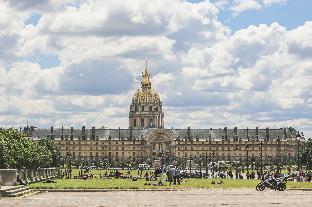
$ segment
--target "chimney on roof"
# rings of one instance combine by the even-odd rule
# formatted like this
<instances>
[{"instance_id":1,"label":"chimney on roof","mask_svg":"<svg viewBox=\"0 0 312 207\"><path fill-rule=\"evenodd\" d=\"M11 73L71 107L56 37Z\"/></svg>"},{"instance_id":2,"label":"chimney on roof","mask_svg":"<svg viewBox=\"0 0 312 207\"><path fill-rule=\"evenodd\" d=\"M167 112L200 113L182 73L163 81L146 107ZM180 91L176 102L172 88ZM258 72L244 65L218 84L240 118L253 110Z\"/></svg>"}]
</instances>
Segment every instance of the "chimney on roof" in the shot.
<instances>
[{"instance_id":1,"label":"chimney on roof","mask_svg":"<svg viewBox=\"0 0 312 207\"><path fill-rule=\"evenodd\" d=\"M227 127L224 127L224 136L225 140L229 140L228 139Z\"/></svg>"},{"instance_id":2,"label":"chimney on roof","mask_svg":"<svg viewBox=\"0 0 312 207\"><path fill-rule=\"evenodd\" d=\"M64 130L62 125L61 132L61 140L63 140L63 130Z\"/></svg>"},{"instance_id":3,"label":"chimney on roof","mask_svg":"<svg viewBox=\"0 0 312 207\"><path fill-rule=\"evenodd\" d=\"M249 142L249 128L247 126L247 132L246 130L247 135L247 139Z\"/></svg>"},{"instance_id":4,"label":"chimney on roof","mask_svg":"<svg viewBox=\"0 0 312 207\"><path fill-rule=\"evenodd\" d=\"M95 127L92 127L91 130L91 139L94 140L95 140Z\"/></svg>"},{"instance_id":5,"label":"chimney on roof","mask_svg":"<svg viewBox=\"0 0 312 207\"><path fill-rule=\"evenodd\" d=\"M283 131L284 131L284 138L287 138L287 131L285 127Z\"/></svg>"},{"instance_id":6,"label":"chimney on roof","mask_svg":"<svg viewBox=\"0 0 312 207\"><path fill-rule=\"evenodd\" d=\"M266 141L269 141L270 136L269 135L269 129L270 128L266 127Z\"/></svg>"},{"instance_id":7,"label":"chimney on roof","mask_svg":"<svg viewBox=\"0 0 312 207\"><path fill-rule=\"evenodd\" d=\"M191 134L190 127L188 127L187 130L187 136L188 140L191 140Z\"/></svg>"},{"instance_id":8,"label":"chimney on roof","mask_svg":"<svg viewBox=\"0 0 312 207\"><path fill-rule=\"evenodd\" d=\"M234 127L234 140L237 141L238 141L238 131L237 127Z\"/></svg>"},{"instance_id":9,"label":"chimney on roof","mask_svg":"<svg viewBox=\"0 0 312 207\"><path fill-rule=\"evenodd\" d=\"M54 139L54 137L53 126L51 126L50 131L50 138L53 139Z\"/></svg>"},{"instance_id":10,"label":"chimney on roof","mask_svg":"<svg viewBox=\"0 0 312 207\"><path fill-rule=\"evenodd\" d=\"M260 128L256 127L256 140L260 139L259 138L259 129Z\"/></svg>"},{"instance_id":11,"label":"chimney on roof","mask_svg":"<svg viewBox=\"0 0 312 207\"><path fill-rule=\"evenodd\" d=\"M85 126L83 126L82 129L82 140L86 140Z\"/></svg>"},{"instance_id":12,"label":"chimney on roof","mask_svg":"<svg viewBox=\"0 0 312 207\"><path fill-rule=\"evenodd\" d=\"M118 131L118 138L120 141L121 135L121 130L119 126Z\"/></svg>"},{"instance_id":13,"label":"chimney on roof","mask_svg":"<svg viewBox=\"0 0 312 207\"><path fill-rule=\"evenodd\" d=\"M70 130L70 140L73 140L73 127L71 127Z\"/></svg>"}]
</instances>

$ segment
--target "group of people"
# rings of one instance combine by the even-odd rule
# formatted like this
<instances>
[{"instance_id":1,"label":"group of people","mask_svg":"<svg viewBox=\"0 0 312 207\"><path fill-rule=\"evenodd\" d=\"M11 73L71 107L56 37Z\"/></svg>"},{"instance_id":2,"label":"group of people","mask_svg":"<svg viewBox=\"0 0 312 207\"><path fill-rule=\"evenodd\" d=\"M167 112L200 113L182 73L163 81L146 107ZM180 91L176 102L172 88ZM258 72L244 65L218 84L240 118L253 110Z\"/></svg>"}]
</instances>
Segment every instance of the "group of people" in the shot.
<instances>
[{"instance_id":1,"label":"group of people","mask_svg":"<svg viewBox=\"0 0 312 207\"><path fill-rule=\"evenodd\" d=\"M246 171L242 170L238 171L226 170L219 170L204 172L206 171L182 170L176 166L172 165L158 167L153 170L148 170L138 169L138 175L133 175L131 170L122 173L119 169L115 170L106 171L102 174L100 174L100 178L104 179L107 178L116 178L137 180L138 179L144 179L147 181L158 181L157 183L163 186L165 181L169 182L171 186L172 185L180 184L183 177L184 178L211 178L234 179L264 179L271 176L277 178L277 177L286 176L291 180L299 182L311 182L312 178L312 172L305 172L301 170L294 171L288 170L288 173L282 174L272 170L270 171L264 171L263 174L258 170L256 171ZM90 178L97 177L90 173L88 174L89 170L84 170L80 169L79 172L79 176L73 176L79 178ZM62 175L63 178L71 178L71 171L66 170Z\"/></svg>"},{"instance_id":2,"label":"group of people","mask_svg":"<svg viewBox=\"0 0 312 207\"><path fill-rule=\"evenodd\" d=\"M180 169L175 166L161 166L163 167L156 168L154 173L156 180L158 177L158 185L164 185L165 175L167 176L167 181L168 181L170 185L176 185L176 184L180 185L182 178L181 174Z\"/></svg>"}]
</instances>

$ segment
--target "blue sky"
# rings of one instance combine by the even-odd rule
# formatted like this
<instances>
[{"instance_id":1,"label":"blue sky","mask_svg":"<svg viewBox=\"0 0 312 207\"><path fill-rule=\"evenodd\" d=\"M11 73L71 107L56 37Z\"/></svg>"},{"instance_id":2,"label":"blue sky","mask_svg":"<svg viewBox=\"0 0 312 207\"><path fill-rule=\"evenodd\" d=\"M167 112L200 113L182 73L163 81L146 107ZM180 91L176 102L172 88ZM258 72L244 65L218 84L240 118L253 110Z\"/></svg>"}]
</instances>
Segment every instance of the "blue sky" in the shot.
<instances>
[{"instance_id":1,"label":"blue sky","mask_svg":"<svg viewBox=\"0 0 312 207\"><path fill-rule=\"evenodd\" d=\"M269 128L294 127L308 136L312 136L312 55L312 16L310 11L312 1L304 0L220 0L206 1L164 0L152 1L92 0L78 1L72 0L56 1L50 0L0 1L0 12L3 16L0 22L0 98L1 126L21 126L27 122L38 127L61 126L70 127L93 126L118 127L127 128L129 104L136 89L140 87L140 75L147 59L152 78L152 85L159 93L163 101L166 127L185 128L189 125L193 128L254 127Z\"/></svg>"},{"instance_id":2,"label":"blue sky","mask_svg":"<svg viewBox=\"0 0 312 207\"><path fill-rule=\"evenodd\" d=\"M288 0L287 3L277 4L264 8L260 10L251 10L245 11L241 13L237 16L233 16L233 14L227 6L225 9L221 9L219 15L220 20L228 26L234 31L248 27L249 25L270 24L274 22L277 22L288 29L292 29L297 27L301 25L306 21L312 21L311 7L312 9L312 1L308 0ZM189 2L197 3L202 1L198 0L189 0ZM229 2L234 2L234 0L230 0Z\"/></svg>"},{"instance_id":3,"label":"blue sky","mask_svg":"<svg viewBox=\"0 0 312 207\"><path fill-rule=\"evenodd\" d=\"M248 27L249 25L270 24L274 22L277 22L288 29L293 29L301 25L306 21L312 21L311 7L312 9L312 1L306 0L290 0L284 4L279 4L270 6L260 10L251 10L240 13L238 16L234 17L230 11L226 10L221 10L219 18L234 31Z\"/></svg>"}]
</instances>

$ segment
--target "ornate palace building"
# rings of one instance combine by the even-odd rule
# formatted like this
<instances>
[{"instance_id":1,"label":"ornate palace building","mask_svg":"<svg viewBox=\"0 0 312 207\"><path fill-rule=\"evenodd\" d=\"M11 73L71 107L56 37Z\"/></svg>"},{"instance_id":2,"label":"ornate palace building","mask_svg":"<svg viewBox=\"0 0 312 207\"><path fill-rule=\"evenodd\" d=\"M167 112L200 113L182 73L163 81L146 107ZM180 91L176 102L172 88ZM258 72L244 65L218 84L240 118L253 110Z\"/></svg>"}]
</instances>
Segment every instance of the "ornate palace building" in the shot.
<instances>
[{"instance_id":1,"label":"ornate palace building","mask_svg":"<svg viewBox=\"0 0 312 207\"><path fill-rule=\"evenodd\" d=\"M69 156L73 159L97 160L108 159L113 160L147 158L151 160L161 157L195 157L207 156L212 157L216 160L245 160L249 152L249 158L258 158L261 153L265 160L271 160L276 159L285 160L293 158L296 154L299 140L305 140L297 131L292 128L268 129L270 128L261 129L257 128L253 129L246 128L241 130L236 127L231 129L226 127L217 129L193 129L190 127L183 129L164 128L164 115L162 106L162 102L158 93L152 87L150 80L150 74L146 66L142 74L141 87L135 92L130 105L129 120L129 128L125 129L117 129L95 128L87 129L83 126L81 129L67 128L61 128L39 129L31 130L31 136L35 139L45 138L48 137L54 140L60 150L63 157Z\"/></svg>"}]
</instances>

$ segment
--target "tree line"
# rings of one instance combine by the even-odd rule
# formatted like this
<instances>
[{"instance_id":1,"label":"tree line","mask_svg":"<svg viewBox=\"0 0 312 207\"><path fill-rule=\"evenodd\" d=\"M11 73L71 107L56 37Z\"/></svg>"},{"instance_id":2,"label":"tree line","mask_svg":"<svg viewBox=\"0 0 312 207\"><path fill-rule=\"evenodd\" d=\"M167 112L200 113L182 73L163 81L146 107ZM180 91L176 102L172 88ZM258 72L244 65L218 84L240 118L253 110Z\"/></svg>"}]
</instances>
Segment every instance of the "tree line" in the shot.
<instances>
[{"instance_id":1,"label":"tree line","mask_svg":"<svg viewBox=\"0 0 312 207\"><path fill-rule=\"evenodd\" d=\"M6 169L10 168L19 169L25 168L29 169L33 169L51 167L55 167L59 165L60 153L58 147L54 144L53 140L46 138L38 141L34 141L26 136L24 133L19 131L15 129L0 129L0 169Z\"/></svg>"}]
</instances>

